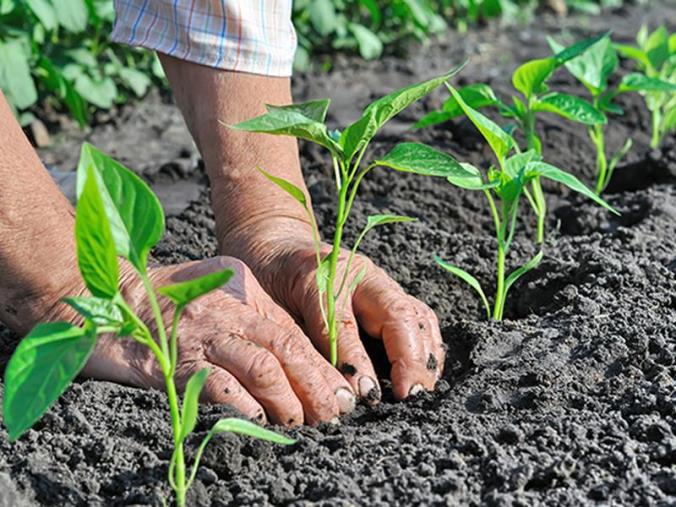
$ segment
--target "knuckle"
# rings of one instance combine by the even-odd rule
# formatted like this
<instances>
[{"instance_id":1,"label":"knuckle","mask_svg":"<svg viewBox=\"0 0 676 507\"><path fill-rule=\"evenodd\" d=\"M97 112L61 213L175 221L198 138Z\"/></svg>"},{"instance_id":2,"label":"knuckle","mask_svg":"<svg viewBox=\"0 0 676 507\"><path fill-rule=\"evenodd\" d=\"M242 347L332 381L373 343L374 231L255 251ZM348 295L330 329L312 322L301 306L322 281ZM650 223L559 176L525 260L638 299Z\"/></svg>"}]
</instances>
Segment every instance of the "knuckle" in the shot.
<instances>
[{"instance_id":1,"label":"knuckle","mask_svg":"<svg viewBox=\"0 0 676 507\"><path fill-rule=\"evenodd\" d=\"M259 349L251 356L247 372L247 376L252 387L258 390L265 390L279 383L281 369L275 357L265 349Z\"/></svg>"}]
</instances>

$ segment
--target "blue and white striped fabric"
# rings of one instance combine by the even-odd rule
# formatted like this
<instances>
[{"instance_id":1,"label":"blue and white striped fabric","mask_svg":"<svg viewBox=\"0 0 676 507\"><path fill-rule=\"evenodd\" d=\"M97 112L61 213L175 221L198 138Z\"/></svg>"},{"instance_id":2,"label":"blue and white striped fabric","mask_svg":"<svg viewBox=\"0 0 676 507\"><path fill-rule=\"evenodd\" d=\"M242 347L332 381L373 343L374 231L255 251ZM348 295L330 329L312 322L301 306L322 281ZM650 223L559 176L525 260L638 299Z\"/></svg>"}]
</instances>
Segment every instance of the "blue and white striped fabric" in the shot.
<instances>
[{"instance_id":1,"label":"blue and white striped fabric","mask_svg":"<svg viewBox=\"0 0 676 507\"><path fill-rule=\"evenodd\" d=\"M291 75L296 45L296 36L291 19L292 0L114 0L116 15L112 38L116 42L150 49L192 62L226 70L281 77Z\"/></svg>"}]
</instances>

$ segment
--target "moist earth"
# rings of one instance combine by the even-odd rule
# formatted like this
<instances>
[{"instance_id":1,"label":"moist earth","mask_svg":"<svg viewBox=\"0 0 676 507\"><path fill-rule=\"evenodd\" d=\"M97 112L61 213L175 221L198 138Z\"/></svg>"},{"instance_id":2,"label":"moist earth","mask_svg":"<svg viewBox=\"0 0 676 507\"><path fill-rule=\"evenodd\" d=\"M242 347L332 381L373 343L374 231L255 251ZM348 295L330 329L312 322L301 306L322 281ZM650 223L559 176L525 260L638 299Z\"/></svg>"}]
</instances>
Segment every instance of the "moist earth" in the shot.
<instances>
[{"instance_id":1,"label":"moist earth","mask_svg":"<svg viewBox=\"0 0 676 507\"><path fill-rule=\"evenodd\" d=\"M446 371L436 390L404 403L393 401L380 342L365 338L382 372L383 400L377 407L361 406L335 426L304 427L288 432L299 439L297 446L283 448L230 435L219 436L208 449L188 502L198 506L249 505L672 505L676 504L676 143L672 135L659 152L649 150L649 120L639 96L623 96L624 117L614 118L608 132L611 149L632 137L636 146L619 170L606 198L622 213L616 217L555 185L548 188L551 211L545 260L511 289L504 323L488 323L473 291L435 266L434 253L474 273L486 288L493 287L495 243L483 196L451 187L443 181L377 171L364 183L346 237L353 237L370 213L396 213L417 217L416 223L377 229L364 241L362 251L390 273L407 291L431 305L439 316L447 348ZM43 505L161 505L172 444L164 394L95 381L77 381L40 422L15 444L8 444L6 431L0 427L0 506ZM296 99L330 96L335 100L330 121L337 125L353 120L368 101L398 86L441 72L467 55L472 61L456 82L488 81L500 92L507 91L511 72L518 62L547 54L545 34L569 33L579 37L612 28L618 41L630 42L644 20L655 24L676 18L675 5L651 1L651 7L636 6L605 13L602 19L538 17L536 25L507 28L492 24L465 35L451 34L429 46L412 50L407 58L389 57L371 64L337 56L329 73L298 75L293 83ZM67 172L75 166L81 141L85 138L122 160L152 182L169 211L167 236L153 253L158 262L183 261L217 255L206 181L193 145L171 100L154 95L83 134L66 125L56 134L54 147L40 151L44 162ZM401 139L423 141L484 167L489 155L468 122L457 121L414 133L407 129L413 119L441 104L445 93L438 91L391 123L372 146L376 156ZM541 124L547 160L592 182L595 158L583 127L547 116ZM304 170L324 235L330 234L333 204L327 156L315 146L301 145ZM513 267L536 253L530 238L534 217L525 213L508 263ZM235 413L226 407L202 407L198 431L203 434L217 418ZM18 338L0 327L0 365L5 363ZM564 72L555 75L554 86L584 93ZM199 433L187 446L193 452Z\"/></svg>"}]
</instances>

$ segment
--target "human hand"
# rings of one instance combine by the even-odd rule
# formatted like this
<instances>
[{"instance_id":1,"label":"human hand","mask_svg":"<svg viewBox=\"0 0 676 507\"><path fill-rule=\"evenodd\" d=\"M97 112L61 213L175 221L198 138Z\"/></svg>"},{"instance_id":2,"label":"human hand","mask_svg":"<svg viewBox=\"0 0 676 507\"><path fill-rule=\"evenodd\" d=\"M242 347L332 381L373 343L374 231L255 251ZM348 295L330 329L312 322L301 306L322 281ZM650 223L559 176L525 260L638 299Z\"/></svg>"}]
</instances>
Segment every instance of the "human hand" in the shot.
<instances>
[{"instance_id":1,"label":"human hand","mask_svg":"<svg viewBox=\"0 0 676 507\"><path fill-rule=\"evenodd\" d=\"M202 395L204 402L230 404L247 416L262 422L267 419L276 424L292 425L334 420L339 414L351 411L355 404L355 397L349 384L316 350L288 314L271 300L242 261L227 257L218 257L209 260L152 268L149 274L155 288L191 279L226 268L234 269L235 274L229 283L221 289L212 292L188 305L179 324L177 383L181 387L195 371L208 367L210 373ZM123 340L112 337L102 337L92 357L83 371L83 375L144 387L164 388L164 379L159 365L148 348L129 339ZM144 294L142 282L128 272L121 280L121 291L128 303L145 323L153 323L151 309ZM172 308L167 300L161 301L165 321L170 321Z\"/></svg>"},{"instance_id":2,"label":"human hand","mask_svg":"<svg viewBox=\"0 0 676 507\"><path fill-rule=\"evenodd\" d=\"M358 395L372 404L380 399L381 393L373 365L359 336L359 326L372 337L383 340L391 367L391 377L395 398L402 399L425 389L432 391L443 370L445 352L436 315L427 305L405 293L401 287L367 257L356 255L347 280L353 280L362 269L366 268L365 275L344 306L344 312L340 318L338 342L338 367ZM321 312L316 284L316 255L312 242L302 237L302 227L297 225L290 227L279 226L258 235L259 240L249 240L247 249L239 251L268 293L296 319L324 357L329 357L329 340ZM342 278L349 252L343 251L340 258L338 280ZM326 254L330 247L325 244Z\"/></svg>"}]
</instances>

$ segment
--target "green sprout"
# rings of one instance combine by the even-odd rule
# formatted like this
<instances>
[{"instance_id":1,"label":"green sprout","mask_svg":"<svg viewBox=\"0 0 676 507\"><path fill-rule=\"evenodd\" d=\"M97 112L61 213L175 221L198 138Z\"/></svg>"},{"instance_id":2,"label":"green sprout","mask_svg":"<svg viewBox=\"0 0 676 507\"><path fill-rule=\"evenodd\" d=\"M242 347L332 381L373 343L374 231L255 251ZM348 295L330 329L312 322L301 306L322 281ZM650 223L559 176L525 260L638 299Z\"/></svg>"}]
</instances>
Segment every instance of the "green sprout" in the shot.
<instances>
[{"instance_id":1,"label":"green sprout","mask_svg":"<svg viewBox=\"0 0 676 507\"><path fill-rule=\"evenodd\" d=\"M542 142L537 131L537 120L542 112L553 113L569 120L593 127L605 124L607 119L592 104L577 96L549 90L547 83L555 71L571 60L583 54L604 36L597 36L577 43L566 48L559 48L556 55L546 58L531 60L519 66L512 75L512 83L518 94L513 94L511 106L501 100L487 84L479 83L472 84L459 89L458 94L467 104L476 109L492 106L496 107L501 115L512 121L505 129L509 135L520 128L525 140L524 151L533 151L542 157ZM531 192L526 191L537 218L536 240L539 244L544 241L547 206L539 175L530 179ZM416 123L415 127L419 128L444 122L463 115L464 111L453 95L444 104L441 110L429 113Z\"/></svg>"},{"instance_id":2,"label":"green sprout","mask_svg":"<svg viewBox=\"0 0 676 507\"><path fill-rule=\"evenodd\" d=\"M127 337L149 348L154 355L164 376L172 423L174 448L169 468L168 480L175 493L176 504L180 507L185 505L186 492L194 481L204 447L214 435L224 432L234 432L281 444L294 444L293 440L244 420L233 418L220 419L209 431L199 447L190 474L186 476L184 442L196 427L198 413L198 399L209 373L207 367L193 374L186 384L182 405L179 400L175 380L177 357L178 324L184 309L192 301L226 284L234 273L227 269L185 282L154 288L148 274L147 265L149 252L160 240L164 232L164 215L158 199L144 182L130 171L89 144L85 144L82 149L78 172L78 201L76 212L75 235L79 270L91 296L65 297L65 301L84 319L84 325L78 326L63 321L39 324L21 341L11 358L6 369L3 414L10 441L14 441L35 424L72 382L92 354L99 334L111 334L121 338ZM120 291L118 257L126 259L142 282L153 312L158 340L153 337L148 324L142 321L125 301ZM169 336L160 309L158 294L175 304Z\"/></svg>"},{"instance_id":3,"label":"green sprout","mask_svg":"<svg viewBox=\"0 0 676 507\"><path fill-rule=\"evenodd\" d=\"M337 198L337 209L335 219L335 230L330 252L323 256L318 229L307 197L300 188L259 168L263 175L299 202L305 210L312 229L317 265L316 285L318 290L320 307L329 339L331 363L335 366L338 361L337 345L339 314L343 310L336 307L341 298L343 307L351 293L365 275L365 268L358 272L352 280L348 280L350 269L360 243L366 234L376 226L392 223L414 221L410 217L395 215L377 215L369 217L365 226L354 242L342 276L338 276L338 264L343 238L343 232L362 180L374 168L381 164L377 161L367 164L362 164L365 153L372 139L385 124L410 105L423 97L449 79L464 67L464 63L441 76L400 89L373 102L364 111L360 118L342 131L329 131L325 122L330 100L326 99L284 106L267 106L267 113L230 127L242 131L291 136L310 141L326 148L331 155ZM421 174L444 176L444 167L417 172Z\"/></svg>"},{"instance_id":4,"label":"green sprout","mask_svg":"<svg viewBox=\"0 0 676 507\"><path fill-rule=\"evenodd\" d=\"M670 34L663 25L650 34L645 24L637 35L637 46L616 44L615 48L623 56L635 61L639 72L634 79L638 79L643 76L665 82L664 89L646 89L641 91L652 117L652 126L651 147L656 150L661 144L666 134L676 130L676 34Z\"/></svg>"},{"instance_id":5,"label":"green sprout","mask_svg":"<svg viewBox=\"0 0 676 507\"><path fill-rule=\"evenodd\" d=\"M598 204L613 212L618 213L573 175L544 162L536 149L519 152L514 138L485 116L467 104L459 91L449 86L451 95L462 111L475 126L486 140L496 157L499 166L490 166L485 179L478 168L467 163L460 163L450 156L425 145L410 143L404 148L398 146L383 160L397 159L397 163L402 164L401 170L415 171L417 165L423 162L455 167L455 173L447 177L448 182L460 188L481 191L485 194L495 227L497 242L497 283L492 311L488 300L478 280L466 271L437 257L436 261L440 266L469 284L480 296L488 317L498 321L502 320L508 291L519 278L539 264L543 257L543 252L539 251L533 258L506 276L506 258L514 237L521 195L526 193L527 185L536 179L545 178L561 183L573 190L593 200ZM403 163L398 153L405 149L409 153L407 162Z\"/></svg>"},{"instance_id":6,"label":"green sprout","mask_svg":"<svg viewBox=\"0 0 676 507\"><path fill-rule=\"evenodd\" d=\"M610 77L618 67L619 61L617 51L613 45L609 35L607 35L593 45L583 54L565 63L567 69L588 91L592 98L592 105L603 114L623 114L623 110L614 101L619 94L630 92L639 92L649 94L673 93L676 89L676 85L646 74L634 73L625 76L617 86L610 86L608 82ZM605 124L602 123L589 127L589 135L596 149L597 155L596 159L597 179L595 190L600 195L608 185L617 166L631 148L632 140L628 139L622 147L608 159L605 140ZM559 51L562 46L550 37L549 44L553 51Z\"/></svg>"}]
</instances>

